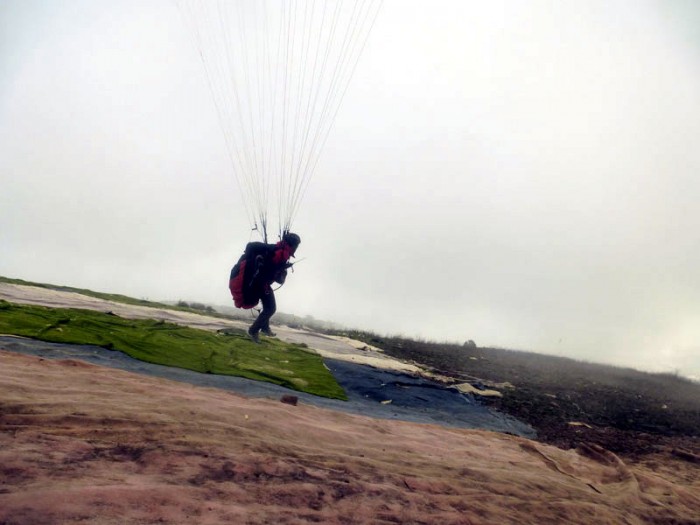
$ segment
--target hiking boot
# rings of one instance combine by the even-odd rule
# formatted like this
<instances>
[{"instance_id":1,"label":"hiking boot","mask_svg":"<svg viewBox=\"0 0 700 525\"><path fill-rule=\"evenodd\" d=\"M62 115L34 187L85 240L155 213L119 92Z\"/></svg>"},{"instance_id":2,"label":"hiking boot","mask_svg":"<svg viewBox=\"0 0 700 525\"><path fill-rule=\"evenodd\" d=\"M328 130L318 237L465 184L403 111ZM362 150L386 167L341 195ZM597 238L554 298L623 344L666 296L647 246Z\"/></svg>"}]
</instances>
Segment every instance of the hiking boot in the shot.
<instances>
[{"instance_id":1,"label":"hiking boot","mask_svg":"<svg viewBox=\"0 0 700 525\"><path fill-rule=\"evenodd\" d=\"M259 337L257 332L251 331L250 328L247 332L250 339L256 344L260 344L260 342Z\"/></svg>"},{"instance_id":2,"label":"hiking boot","mask_svg":"<svg viewBox=\"0 0 700 525\"><path fill-rule=\"evenodd\" d=\"M274 336L278 335L269 328L264 328L259 331L264 335L270 337L276 337Z\"/></svg>"}]
</instances>

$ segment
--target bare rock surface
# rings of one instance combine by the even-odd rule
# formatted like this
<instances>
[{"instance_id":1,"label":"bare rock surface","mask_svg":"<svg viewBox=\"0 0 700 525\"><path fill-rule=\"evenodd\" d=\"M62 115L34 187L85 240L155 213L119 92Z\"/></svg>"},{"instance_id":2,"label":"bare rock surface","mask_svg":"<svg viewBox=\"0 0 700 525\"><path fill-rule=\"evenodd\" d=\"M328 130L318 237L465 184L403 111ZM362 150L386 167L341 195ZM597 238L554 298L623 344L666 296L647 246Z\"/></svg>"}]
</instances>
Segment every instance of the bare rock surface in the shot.
<instances>
[{"instance_id":1,"label":"bare rock surface","mask_svg":"<svg viewBox=\"0 0 700 525\"><path fill-rule=\"evenodd\" d=\"M434 385L411 364L392 359L377 350L354 342L283 328L280 337L288 341L305 342L320 352L341 383L376 382L382 387L352 390L349 403L298 394L297 405L279 400L291 393L265 383L200 374L138 362L122 363L128 356L96 347L54 344L0 336L0 525L95 523L110 524L191 523L330 523L414 523L418 524L563 523L695 524L700 513L700 471L695 453L649 454L639 461L625 460L598 446L585 444L574 450L563 450L526 439L528 429L506 419L500 421L478 405L461 423L454 409L435 410ZM240 326L244 324L185 312L126 305L66 292L0 283L0 298L16 302L58 307L92 308L126 317L156 318L209 330ZM423 392L405 401L400 395L413 388ZM521 436L468 428L492 428ZM243 382L244 386L227 387L227 380ZM405 373L414 374L415 384L404 378ZM424 399L425 407L416 406L415 399Z\"/></svg>"},{"instance_id":2,"label":"bare rock surface","mask_svg":"<svg viewBox=\"0 0 700 525\"><path fill-rule=\"evenodd\" d=\"M594 446L567 451L505 434L368 418L306 405L289 405L276 400L246 398L229 392L130 373L71 359L53 360L0 351L0 524L96 523L105 524L182 523L423 523L428 524L563 523L695 523L700 513L700 483L696 464L681 460L654 465L626 463L606 450Z\"/></svg>"}]
</instances>

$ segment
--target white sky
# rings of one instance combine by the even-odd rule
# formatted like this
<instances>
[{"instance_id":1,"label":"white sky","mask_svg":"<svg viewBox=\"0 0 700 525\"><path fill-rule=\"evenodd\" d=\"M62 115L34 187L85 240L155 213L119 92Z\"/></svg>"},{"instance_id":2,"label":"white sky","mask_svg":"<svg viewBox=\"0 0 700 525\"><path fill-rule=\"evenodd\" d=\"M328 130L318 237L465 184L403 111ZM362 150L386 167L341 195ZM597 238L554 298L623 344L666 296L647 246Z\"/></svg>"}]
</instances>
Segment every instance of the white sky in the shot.
<instances>
[{"instance_id":1,"label":"white sky","mask_svg":"<svg viewBox=\"0 0 700 525\"><path fill-rule=\"evenodd\" d=\"M280 310L379 332L529 350L656 371L674 370L700 378L700 7L696 1L513 1L507 2L386 0L344 101L294 228L302 235L301 262L277 297ZM162 300L179 299L229 305L228 270L251 237L202 67L174 1L3 0L0 9L0 275Z\"/></svg>"}]
</instances>

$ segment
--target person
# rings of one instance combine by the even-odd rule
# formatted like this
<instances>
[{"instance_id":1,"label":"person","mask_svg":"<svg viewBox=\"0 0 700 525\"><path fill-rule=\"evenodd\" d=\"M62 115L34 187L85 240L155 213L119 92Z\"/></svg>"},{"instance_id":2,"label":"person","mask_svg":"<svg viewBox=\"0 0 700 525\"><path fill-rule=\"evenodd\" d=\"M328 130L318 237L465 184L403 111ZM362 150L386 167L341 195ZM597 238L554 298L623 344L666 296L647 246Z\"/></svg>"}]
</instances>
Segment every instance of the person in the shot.
<instances>
[{"instance_id":1,"label":"person","mask_svg":"<svg viewBox=\"0 0 700 525\"><path fill-rule=\"evenodd\" d=\"M246 245L245 251L231 271L229 282L229 286L236 308L254 308L258 303L262 303L262 310L252 325L248 328L248 335L255 343L259 343L259 333L270 336L275 335L270 328L270 320L276 311L276 300L272 287L272 283L284 284L287 274L287 270L293 265L288 260L293 257L301 241L299 235L287 231L277 244L268 244L260 242L251 242Z\"/></svg>"}]
</instances>

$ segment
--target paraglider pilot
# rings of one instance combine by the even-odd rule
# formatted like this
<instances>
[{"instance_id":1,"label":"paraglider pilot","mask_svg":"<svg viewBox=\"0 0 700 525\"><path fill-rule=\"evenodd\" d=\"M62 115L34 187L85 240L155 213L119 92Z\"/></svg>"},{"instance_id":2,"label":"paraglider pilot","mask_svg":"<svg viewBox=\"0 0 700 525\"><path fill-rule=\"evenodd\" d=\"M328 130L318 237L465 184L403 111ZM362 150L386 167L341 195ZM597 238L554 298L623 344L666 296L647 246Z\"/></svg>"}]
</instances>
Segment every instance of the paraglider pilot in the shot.
<instances>
[{"instance_id":1,"label":"paraglider pilot","mask_svg":"<svg viewBox=\"0 0 700 525\"><path fill-rule=\"evenodd\" d=\"M276 301L272 287L272 283L284 284L287 274L287 270L293 265L288 260L294 256L300 242L300 237L296 234L287 231L277 244L268 244L260 242L251 242L246 245L245 251L231 271L229 282L229 287L236 307L247 309L254 308L260 301L263 308L255 321L248 330L249 336L255 343L259 343L259 333L270 336L276 335L270 329L270 320L276 311Z\"/></svg>"}]
</instances>

